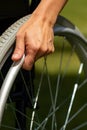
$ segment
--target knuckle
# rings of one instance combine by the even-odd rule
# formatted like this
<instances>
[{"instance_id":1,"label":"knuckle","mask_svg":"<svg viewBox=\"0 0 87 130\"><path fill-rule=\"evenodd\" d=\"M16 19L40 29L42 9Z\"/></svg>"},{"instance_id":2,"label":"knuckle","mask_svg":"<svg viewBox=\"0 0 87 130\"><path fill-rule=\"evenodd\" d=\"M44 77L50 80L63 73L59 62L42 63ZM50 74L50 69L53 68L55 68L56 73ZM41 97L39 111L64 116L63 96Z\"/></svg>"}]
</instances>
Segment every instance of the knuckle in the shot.
<instances>
[{"instance_id":1,"label":"knuckle","mask_svg":"<svg viewBox=\"0 0 87 130\"><path fill-rule=\"evenodd\" d=\"M53 53L55 50L54 46L51 51Z\"/></svg>"},{"instance_id":2,"label":"knuckle","mask_svg":"<svg viewBox=\"0 0 87 130\"><path fill-rule=\"evenodd\" d=\"M16 35L16 39L22 38L23 34L20 32L19 31Z\"/></svg>"},{"instance_id":3,"label":"knuckle","mask_svg":"<svg viewBox=\"0 0 87 130\"><path fill-rule=\"evenodd\" d=\"M28 59L24 62L23 67L23 69L27 70L31 70L33 66L34 62L34 59L32 57L28 57Z\"/></svg>"},{"instance_id":4,"label":"knuckle","mask_svg":"<svg viewBox=\"0 0 87 130\"><path fill-rule=\"evenodd\" d=\"M47 53L49 49L46 44L42 49L42 52L46 53L46 51Z\"/></svg>"},{"instance_id":5,"label":"knuckle","mask_svg":"<svg viewBox=\"0 0 87 130\"><path fill-rule=\"evenodd\" d=\"M39 48L40 47L34 46L33 49L34 53L38 52Z\"/></svg>"},{"instance_id":6,"label":"knuckle","mask_svg":"<svg viewBox=\"0 0 87 130\"><path fill-rule=\"evenodd\" d=\"M54 45L53 47L49 47L48 52L48 54L53 53L55 50Z\"/></svg>"}]
</instances>

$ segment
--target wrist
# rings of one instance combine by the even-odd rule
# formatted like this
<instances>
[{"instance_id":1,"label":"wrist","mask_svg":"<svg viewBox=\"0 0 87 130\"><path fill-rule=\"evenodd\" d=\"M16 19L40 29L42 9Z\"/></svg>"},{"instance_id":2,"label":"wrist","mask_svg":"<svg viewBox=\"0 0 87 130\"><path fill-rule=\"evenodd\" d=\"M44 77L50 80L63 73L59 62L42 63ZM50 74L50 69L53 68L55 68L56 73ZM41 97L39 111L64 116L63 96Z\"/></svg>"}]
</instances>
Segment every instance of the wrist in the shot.
<instances>
[{"instance_id":1,"label":"wrist","mask_svg":"<svg viewBox=\"0 0 87 130\"><path fill-rule=\"evenodd\" d=\"M54 3L53 0L50 0L50 1L52 1L53 3L50 2L50 3L49 2L46 2L46 0L42 0L39 5L35 10L33 13L32 16L34 16L37 20L40 20L40 21L44 22L50 25L50 26L53 26L56 20L56 18L58 14L58 12L54 10L54 11L53 10L55 8L55 6L51 6ZM46 6L44 6L45 4ZM48 1L49 1L49 0ZM53 8L53 9L52 8Z\"/></svg>"},{"instance_id":2,"label":"wrist","mask_svg":"<svg viewBox=\"0 0 87 130\"><path fill-rule=\"evenodd\" d=\"M50 25L50 26L54 26L54 25L56 21L56 19L60 12L64 6L67 0L54 0L56 1L52 0L41 0L40 4L38 6L33 13L34 17L35 17L41 21L46 23Z\"/></svg>"}]
</instances>

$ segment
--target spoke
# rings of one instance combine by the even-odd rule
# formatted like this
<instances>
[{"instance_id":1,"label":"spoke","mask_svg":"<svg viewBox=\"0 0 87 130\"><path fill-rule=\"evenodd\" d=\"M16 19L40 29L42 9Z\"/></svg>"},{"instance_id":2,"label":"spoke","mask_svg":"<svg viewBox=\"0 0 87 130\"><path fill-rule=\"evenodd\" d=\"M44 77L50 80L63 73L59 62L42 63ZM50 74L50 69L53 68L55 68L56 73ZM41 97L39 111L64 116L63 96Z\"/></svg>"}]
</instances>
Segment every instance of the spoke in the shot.
<instances>
[{"instance_id":1,"label":"spoke","mask_svg":"<svg viewBox=\"0 0 87 130\"><path fill-rule=\"evenodd\" d=\"M56 85L56 89L55 89L55 100L54 100L54 105L53 106L55 107L53 108L54 114L53 114L53 118L52 118L52 130L54 130L54 128L55 128L55 130L57 129L57 123L56 122L55 108L56 108L56 104L58 99L57 98L58 98L59 88L60 87L60 77L61 77L61 70L62 70L62 61L63 61L63 56L64 56L64 46L65 45L63 40L63 45L61 50L60 62L59 62L60 64L59 64L59 69L58 70L60 71L58 72L58 76L57 76L57 85ZM54 127L55 126L55 127Z\"/></svg>"},{"instance_id":2,"label":"spoke","mask_svg":"<svg viewBox=\"0 0 87 130\"><path fill-rule=\"evenodd\" d=\"M33 101L29 92L29 90L25 80L22 72L20 71L21 76L25 87L27 93L32 106L33 106ZM32 84L32 80L30 83L31 86L34 86ZM29 78L31 78L31 74L30 77ZM30 79L30 80L31 80L32 79Z\"/></svg>"},{"instance_id":3,"label":"spoke","mask_svg":"<svg viewBox=\"0 0 87 130\"><path fill-rule=\"evenodd\" d=\"M49 112L49 113L45 119L43 120L41 124L40 123L36 130L39 130L45 122L45 121L49 121L48 120L52 115L53 117L53 114L57 112L66 102L68 99L67 97L60 105L55 108L55 111ZM50 110L51 110L51 109L50 108Z\"/></svg>"},{"instance_id":4,"label":"spoke","mask_svg":"<svg viewBox=\"0 0 87 130\"><path fill-rule=\"evenodd\" d=\"M75 128L71 130L78 130L86 126L87 126L87 122L85 122Z\"/></svg>"},{"instance_id":5,"label":"spoke","mask_svg":"<svg viewBox=\"0 0 87 130\"><path fill-rule=\"evenodd\" d=\"M2 124L4 125L0 125L2 126L0 127L7 128L10 130L21 130L13 127L10 127L6 125Z\"/></svg>"},{"instance_id":6,"label":"spoke","mask_svg":"<svg viewBox=\"0 0 87 130\"><path fill-rule=\"evenodd\" d=\"M81 89L87 82L87 78L79 85L78 89Z\"/></svg>"},{"instance_id":7,"label":"spoke","mask_svg":"<svg viewBox=\"0 0 87 130\"><path fill-rule=\"evenodd\" d=\"M62 86L63 80L68 71L69 68L67 67L70 65L72 58L73 54L75 51L75 44L72 48L67 61L65 66L63 75L61 81L60 88Z\"/></svg>"},{"instance_id":8,"label":"spoke","mask_svg":"<svg viewBox=\"0 0 87 130\"><path fill-rule=\"evenodd\" d=\"M73 116L69 119L67 124L68 124L77 116L87 107L87 103L83 105Z\"/></svg>"},{"instance_id":9,"label":"spoke","mask_svg":"<svg viewBox=\"0 0 87 130\"><path fill-rule=\"evenodd\" d=\"M55 106L54 102L52 90L51 88L52 88L51 84L50 77L48 73L47 64L46 65L46 72L48 81L48 85L50 93L50 94L52 105L53 112L55 109L55 107L54 104ZM47 119L46 121L43 128L45 128L45 126L47 122ZM53 125L53 122L52 123Z\"/></svg>"},{"instance_id":10,"label":"spoke","mask_svg":"<svg viewBox=\"0 0 87 130\"><path fill-rule=\"evenodd\" d=\"M39 98L40 89L41 89L42 81L44 76L44 72L46 68L46 65L45 64L46 64L46 61L44 62L44 65L43 65L43 70L41 75L40 83L39 84L38 90L36 95L34 106L33 108L34 109L32 113L32 117L31 117L30 130L32 130L33 129L34 117L35 117L35 110L37 106L38 98ZM46 59L45 59L46 60Z\"/></svg>"},{"instance_id":11,"label":"spoke","mask_svg":"<svg viewBox=\"0 0 87 130\"><path fill-rule=\"evenodd\" d=\"M61 130L65 130L68 123L69 118L71 111L72 107L76 94L78 87L78 82L81 72L82 74L83 67L83 63L81 63L80 66L78 74L78 78L76 84L75 82L74 88L71 99L70 103L67 114L64 125L63 126L61 129Z\"/></svg>"},{"instance_id":12,"label":"spoke","mask_svg":"<svg viewBox=\"0 0 87 130\"><path fill-rule=\"evenodd\" d=\"M12 110L12 113L14 117L14 119L17 123L18 127L21 128L20 125L20 124L18 120L15 112L17 111L15 110L14 112L14 108L15 108L13 104L9 104L11 105L9 105ZM9 96L10 103L12 103L12 101L10 97Z\"/></svg>"}]
</instances>

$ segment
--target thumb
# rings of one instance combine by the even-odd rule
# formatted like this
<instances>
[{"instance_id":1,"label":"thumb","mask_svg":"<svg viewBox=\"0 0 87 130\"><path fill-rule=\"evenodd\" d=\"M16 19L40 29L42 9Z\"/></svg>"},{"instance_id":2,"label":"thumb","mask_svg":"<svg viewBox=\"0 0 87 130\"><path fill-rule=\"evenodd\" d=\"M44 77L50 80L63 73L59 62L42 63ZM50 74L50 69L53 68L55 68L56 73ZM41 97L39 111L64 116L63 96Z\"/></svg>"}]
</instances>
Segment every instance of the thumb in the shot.
<instances>
[{"instance_id":1,"label":"thumb","mask_svg":"<svg viewBox=\"0 0 87 130\"><path fill-rule=\"evenodd\" d=\"M12 55L12 59L13 61L17 61L21 59L24 53L24 47L25 49L24 42L24 38L17 38L16 43L16 45L14 51Z\"/></svg>"}]
</instances>

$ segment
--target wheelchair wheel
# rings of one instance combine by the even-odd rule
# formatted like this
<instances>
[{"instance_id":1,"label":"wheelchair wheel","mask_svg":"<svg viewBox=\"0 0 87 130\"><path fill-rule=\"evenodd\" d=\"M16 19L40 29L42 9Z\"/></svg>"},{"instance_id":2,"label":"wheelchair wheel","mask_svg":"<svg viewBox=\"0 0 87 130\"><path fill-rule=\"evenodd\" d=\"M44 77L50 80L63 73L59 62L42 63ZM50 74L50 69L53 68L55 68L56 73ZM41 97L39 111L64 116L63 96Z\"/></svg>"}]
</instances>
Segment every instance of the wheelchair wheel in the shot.
<instances>
[{"instance_id":1,"label":"wheelchair wheel","mask_svg":"<svg viewBox=\"0 0 87 130\"><path fill-rule=\"evenodd\" d=\"M82 34L76 26L62 16L59 16L55 24L54 28L55 42L54 40L55 48L55 52L46 57L42 58L35 63L35 68L31 72L25 72L21 68L24 58L24 56L18 63L12 63L11 58L10 58L14 47L15 41L15 35L19 28L30 16L25 16L19 20L11 26L1 35L0 40L0 83L1 87L0 92L0 129L3 130L60 130L87 130L87 95L86 93L87 89L86 84L87 86L87 69L86 71L87 65L87 40ZM26 76L26 73L28 73L29 76Z\"/></svg>"}]
</instances>

